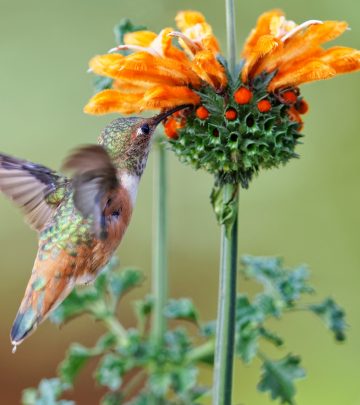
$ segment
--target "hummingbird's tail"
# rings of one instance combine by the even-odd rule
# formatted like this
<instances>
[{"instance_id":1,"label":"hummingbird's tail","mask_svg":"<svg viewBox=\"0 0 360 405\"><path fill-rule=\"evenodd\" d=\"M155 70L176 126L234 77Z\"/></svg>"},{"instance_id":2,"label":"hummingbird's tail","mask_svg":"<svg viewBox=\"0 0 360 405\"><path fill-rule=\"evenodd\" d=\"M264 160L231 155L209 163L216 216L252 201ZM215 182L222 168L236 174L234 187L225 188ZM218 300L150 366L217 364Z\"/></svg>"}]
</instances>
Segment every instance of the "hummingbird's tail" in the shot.
<instances>
[{"instance_id":1,"label":"hummingbird's tail","mask_svg":"<svg viewBox=\"0 0 360 405\"><path fill-rule=\"evenodd\" d=\"M18 345L35 330L38 325L67 297L74 287L75 283L66 271L59 270L59 261L57 264L50 259L48 260L36 261L21 304L14 322L12 328L10 336L14 348Z\"/></svg>"}]
</instances>

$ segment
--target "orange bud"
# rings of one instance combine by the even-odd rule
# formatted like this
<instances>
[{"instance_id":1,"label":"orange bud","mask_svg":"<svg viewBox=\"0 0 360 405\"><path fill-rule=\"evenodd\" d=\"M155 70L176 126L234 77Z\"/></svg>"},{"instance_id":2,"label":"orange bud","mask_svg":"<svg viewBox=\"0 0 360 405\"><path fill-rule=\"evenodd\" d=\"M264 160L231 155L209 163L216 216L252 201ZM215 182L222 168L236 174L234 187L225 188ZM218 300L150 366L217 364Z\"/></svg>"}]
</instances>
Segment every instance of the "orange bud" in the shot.
<instances>
[{"instance_id":1,"label":"orange bud","mask_svg":"<svg viewBox=\"0 0 360 405\"><path fill-rule=\"evenodd\" d=\"M209 116L209 111L203 106L199 106L196 111L196 115L199 119L204 120L206 120Z\"/></svg>"},{"instance_id":2,"label":"orange bud","mask_svg":"<svg viewBox=\"0 0 360 405\"><path fill-rule=\"evenodd\" d=\"M297 106L296 104L296 109L300 114L304 114L308 112L309 108L308 104L305 100L301 100L298 104Z\"/></svg>"},{"instance_id":3,"label":"orange bud","mask_svg":"<svg viewBox=\"0 0 360 405\"><path fill-rule=\"evenodd\" d=\"M257 107L260 112L263 113L270 111L272 106L269 100L263 99L265 100L262 100L257 103Z\"/></svg>"},{"instance_id":4,"label":"orange bud","mask_svg":"<svg viewBox=\"0 0 360 405\"><path fill-rule=\"evenodd\" d=\"M234 94L234 98L237 103L241 105L248 104L251 100L253 96L252 92L248 89L245 87L240 87L240 88L236 90Z\"/></svg>"},{"instance_id":5,"label":"orange bud","mask_svg":"<svg viewBox=\"0 0 360 405\"><path fill-rule=\"evenodd\" d=\"M225 112L225 116L227 120L232 121L236 119L237 117L237 111L235 109L231 108L230 108Z\"/></svg>"},{"instance_id":6,"label":"orange bud","mask_svg":"<svg viewBox=\"0 0 360 405\"><path fill-rule=\"evenodd\" d=\"M281 95L284 101L288 104L294 104L297 100L297 95L292 91L287 91L283 93Z\"/></svg>"},{"instance_id":7,"label":"orange bud","mask_svg":"<svg viewBox=\"0 0 360 405\"><path fill-rule=\"evenodd\" d=\"M164 125L164 131L168 138L173 139L177 139L178 137L178 130L181 126L181 125L175 118L171 117L170 118L169 117Z\"/></svg>"}]
</instances>

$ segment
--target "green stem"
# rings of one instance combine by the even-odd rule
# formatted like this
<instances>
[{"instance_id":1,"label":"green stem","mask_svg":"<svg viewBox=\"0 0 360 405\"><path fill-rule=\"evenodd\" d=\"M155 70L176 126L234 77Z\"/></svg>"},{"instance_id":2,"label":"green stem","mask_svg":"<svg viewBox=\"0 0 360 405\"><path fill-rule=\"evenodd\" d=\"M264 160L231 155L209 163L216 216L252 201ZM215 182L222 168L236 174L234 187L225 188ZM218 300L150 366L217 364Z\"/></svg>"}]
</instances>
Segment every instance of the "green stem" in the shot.
<instances>
[{"instance_id":1,"label":"green stem","mask_svg":"<svg viewBox=\"0 0 360 405\"><path fill-rule=\"evenodd\" d=\"M236 56L237 52L236 39L235 11L234 0L225 0L226 6L226 19L227 33L228 63L228 67L231 75L235 76L236 66Z\"/></svg>"},{"instance_id":2,"label":"green stem","mask_svg":"<svg viewBox=\"0 0 360 405\"><path fill-rule=\"evenodd\" d=\"M231 405L233 368L235 328L236 290L237 270L237 245L238 223L238 185L228 184L224 186L223 201L224 207L230 200L234 202L236 209L232 226L224 223L221 227L221 250L219 284L218 311L214 370L213 399L213 405ZM227 39L228 49L228 64L230 73L235 79L236 65L236 40L235 11L234 0L225 0L226 6Z\"/></svg>"},{"instance_id":3,"label":"green stem","mask_svg":"<svg viewBox=\"0 0 360 405\"><path fill-rule=\"evenodd\" d=\"M205 361L210 358L214 355L215 344L214 340L211 339L201 345L196 347L193 349L187 354L185 362L188 364L191 363L196 363L204 360Z\"/></svg>"},{"instance_id":4,"label":"green stem","mask_svg":"<svg viewBox=\"0 0 360 405\"><path fill-rule=\"evenodd\" d=\"M166 321L164 315L164 309L167 299L167 189L166 191L167 183L166 152L164 147L159 141L154 149L154 185L153 189L154 197L154 220L153 253L153 262L152 285L154 300L155 298L152 326L152 334L153 342L157 347L161 347L166 327Z\"/></svg>"},{"instance_id":5,"label":"green stem","mask_svg":"<svg viewBox=\"0 0 360 405\"><path fill-rule=\"evenodd\" d=\"M123 327L121 323L117 320L115 316L111 315L109 315L103 319L103 321L108 328L117 338L120 344L126 346L128 343L128 338L126 329Z\"/></svg>"},{"instance_id":6,"label":"green stem","mask_svg":"<svg viewBox=\"0 0 360 405\"><path fill-rule=\"evenodd\" d=\"M213 405L231 405L233 365L235 328L236 289L237 271L237 236L238 230L236 213L233 225L229 233L226 226L222 224L221 235L221 252L220 265L219 288L218 309L216 339L214 373L213 398ZM224 185L224 204L232 198L238 200L237 185Z\"/></svg>"}]
</instances>

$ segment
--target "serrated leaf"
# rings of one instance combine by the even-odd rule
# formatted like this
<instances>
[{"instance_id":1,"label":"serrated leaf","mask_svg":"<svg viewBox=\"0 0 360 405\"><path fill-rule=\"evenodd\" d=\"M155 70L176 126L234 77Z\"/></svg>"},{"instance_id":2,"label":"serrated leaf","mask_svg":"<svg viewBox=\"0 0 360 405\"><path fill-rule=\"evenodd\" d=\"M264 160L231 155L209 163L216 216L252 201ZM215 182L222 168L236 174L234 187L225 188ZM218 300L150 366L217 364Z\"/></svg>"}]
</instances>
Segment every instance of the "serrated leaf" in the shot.
<instances>
[{"instance_id":1,"label":"serrated leaf","mask_svg":"<svg viewBox=\"0 0 360 405\"><path fill-rule=\"evenodd\" d=\"M103 357L96 371L96 378L99 384L107 387L111 390L114 391L119 389L122 383L122 378L125 371L124 366L124 361L120 357L113 354L108 354Z\"/></svg>"},{"instance_id":2,"label":"serrated leaf","mask_svg":"<svg viewBox=\"0 0 360 405\"><path fill-rule=\"evenodd\" d=\"M241 259L244 266L244 271L247 276L256 280L264 286L266 294L273 298L274 309L278 310L278 316L284 307L291 308L295 302L301 298L302 294L314 293L314 289L308 284L309 272L305 266L299 266L289 270L283 267L282 259L275 257L259 257L245 256Z\"/></svg>"},{"instance_id":3,"label":"serrated leaf","mask_svg":"<svg viewBox=\"0 0 360 405\"><path fill-rule=\"evenodd\" d=\"M120 299L122 295L134 288L138 286L143 282L144 278L143 274L140 270L136 269L129 268L123 270L119 272L113 273L111 276L109 288L111 293L116 299Z\"/></svg>"},{"instance_id":4,"label":"serrated leaf","mask_svg":"<svg viewBox=\"0 0 360 405\"><path fill-rule=\"evenodd\" d=\"M170 319L181 319L186 320L197 323L198 318L198 314L196 309L193 303L190 299L186 298L179 299L170 299L164 310L165 316Z\"/></svg>"},{"instance_id":5,"label":"serrated leaf","mask_svg":"<svg viewBox=\"0 0 360 405\"><path fill-rule=\"evenodd\" d=\"M104 352L109 349L113 347L117 342L118 341L116 336L110 332L100 337L96 344L96 349L99 351Z\"/></svg>"},{"instance_id":6,"label":"serrated leaf","mask_svg":"<svg viewBox=\"0 0 360 405\"><path fill-rule=\"evenodd\" d=\"M98 292L93 288L80 291L75 290L65 299L63 303L50 314L50 319L53 323L57 324L61 324L71 319L84 313L89 311L94 305L99 298Z\"/></svg>"},{"instance_id":7,"label":"serrated leaf","mask_svg":"<svg viewBox=\"0 0 360 405\"><path fill-rule=\"evenodd\" d=\"M59 399L63 392L70 388L58 378L54 378L52 379L43 379L40 383L38 389L31 389L24 390L22 398L22 404L25 405L75 405L74 401L62 400Z\"/></svg>"},{"instance_id":8,"label":"serrated leaf","mask_svg":"<svg viewBox=\"0 0 360 405\"><path fill-rule=\"evenodd\" d=\"M72 386L76 377L80 371L85 365L90 358L94 355L93 351L79 344L76 343L71 345L64 360L60 363L59 368L59 375L64 383L68 384Z\"/></svg>"},{"instance_id":9,"label":"serrated leaf","mask_svg":"<svg viewBox=\"0 0 360 405\"><path fill-rule=\"evenodd\" d=\"M243 295L238 295L236 305L236 334L235 341L236 353L242 358L245 363L249 363L253 359L257 352L258 348L258 339L260 335L259 329L264 319L264 314L255 306L251 304L247 296Z\"/></svg>"},{"instance_id":10,"label":"serrated leaf","mask_svg":"<svg viewBox=\"0 0 360 405\"><path fill-rule=\"evenodd\" d=\"M259 330L261 336L268 341L276 346L282 346L284 343L283 339L275 333L263 327L262 326Z\"/></svg>"},{"instance_id":11,"label":"serrated leaf","mask_svg":"<svg viewBox=\"0 0 360 405\"><path fill-rule=\"evenodd\" d=\"M172 374L172 388L181 398L183 394L189 393L196 385L198 373L198 369L194 367L178 367Z\"/></svg>"},{"instance_id":12,"label":"serrated leaf","mask_svg":"<svg viewBox=\"0 0 360 405\"><path fill-rule=\"evenodd\" d=\"M160 398L164 397L168 390L169 390L171 383L171 376L168 372L154 371L149 377L149 384L151 392L157 397Z\"/></svg>"},{"instance_id":13,"label":"serrated leaf","mask_svg":"<svg viewBox=\"0 0 360 405\"><path fill-rule=\"evenodd\" d=\"M337 341L343 341L346 339L345 332L346 328L345 313L343 309L331 298L326 298L322 303L318 304L310 305L310 309L318 316L323 320L325 324L334 334Z\"/></svg>"},{"instance_id":14,"label":"serrated leaf","mask_svg":"<svg viewBox=\"0 0 360 405\"><path fill-rule=\"evenodd\" d=\"M261 379L258 385L258 390L262 392L268 391L273 400L279 399L281 403L294 404L294 397L296 392L294 384L294 380L302 378L305 376L304 370L299 366L300 362L300 357L289 354L283 359L276 361L265 359L262 368L262 374Z\"/></svg>"}]
</instances>

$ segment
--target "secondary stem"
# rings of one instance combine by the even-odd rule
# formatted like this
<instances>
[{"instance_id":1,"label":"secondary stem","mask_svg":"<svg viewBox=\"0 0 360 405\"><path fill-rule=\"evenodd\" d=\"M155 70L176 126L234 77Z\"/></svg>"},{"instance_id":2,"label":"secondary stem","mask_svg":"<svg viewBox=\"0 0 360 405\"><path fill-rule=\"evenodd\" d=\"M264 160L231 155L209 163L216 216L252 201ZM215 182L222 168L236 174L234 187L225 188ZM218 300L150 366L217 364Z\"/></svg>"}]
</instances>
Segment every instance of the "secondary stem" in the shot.
<instances>
[{"instance_id":1,"label":"secondary stem","mask_svg":"<svg viewBox=\"0 0 360 405\"><path fill-rule=\"evenodd\" d=\"M213 400L213 405L231 405L233 368L235 323L236 293L237 267L237 246L238 224L237 205L238 207L238 185L228 184L224 185L223 202L224 206L234 199L236 210L233 224L229 233L225 224L221 226L221 250L219 284L218 311L214 369ZM227 37L228 49L228 64L231 75L234 77L236 69L236 40L235 17L234 0L225 0L226 6Z\"/></svg>"},{"instance_id":2,"label":"secondary stem","mask_svg":"<svg viewBox=\"0 0 360 405\"><path fill-rule=\"evenodd\" d=\"M164 147L159 141L154 148L154 185L153 189L154 197L154 224L153 247L153 259L152 282L153 295L155 300L154 305L152 328L152 336L154 344L161 348L166 327L166 321L164 315L164 309L167 299L167 205L167 182L166 159L166 152Z\"/></svg>"}]
</instances>

